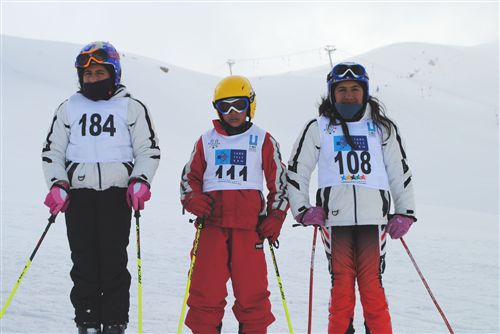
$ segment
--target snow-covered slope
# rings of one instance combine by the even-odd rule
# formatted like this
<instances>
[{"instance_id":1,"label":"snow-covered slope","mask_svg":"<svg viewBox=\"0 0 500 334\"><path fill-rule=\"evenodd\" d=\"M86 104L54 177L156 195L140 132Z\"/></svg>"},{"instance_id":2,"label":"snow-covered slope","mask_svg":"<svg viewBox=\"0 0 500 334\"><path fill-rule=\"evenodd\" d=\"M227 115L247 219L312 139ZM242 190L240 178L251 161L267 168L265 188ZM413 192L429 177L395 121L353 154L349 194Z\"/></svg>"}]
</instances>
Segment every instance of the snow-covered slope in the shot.
<instances>
[{"instance_id":1,"label":"snow-covered slope","mask_svg":"<svg viewBox=\"0 0 500 334\"><path fill-rule=\"evenodd\" d=\"M498 43L472 47L457 47L411 43L403 43L380 48L354 58L366 64L371 78L371 92L385 103L388 113L400 126L414 174L419 218L406 239L433 291L457 333L495 333L499 332L498 181ZM123 52L122 57L123 81L134 95L145 102L151 110L162 149L162 161L152 188L153 196L141 218L144 333L169 333L176 331L189 263L189 253L195 230L182 215L178 197L179 176L198 136L209 127L215 114L211 104L212 91L219 78L191 71L145 57ZM46 224L47 211L42 202L47 190L42 177L40 151L55 108L76 90L77 81L73 61L81 45L31 40L3 36L1 88L1 135L2 155L0 304L3 305ZM74 333L73 312L68 296L71 286L69 272L71 265L63 217L59 217L47 236L0 324L0 333ZM325 78L328 70L326 66L278 75L251 78L257 95L256 123L270 131L280 143L284 159L288 159L292 145L303 125L317 114L317 104L326 91ZM388 247L387 267L384 279L396 333L447 333L445 327L399 242L390 240ZM277 257L295 332L304 333L307 327L307 295L312 229L291 228L292 220L290 216L283 230ZM329 278L322 246L318 245L316 257L313 330L317 333L326 333ZM270 334L288 332L273 268L269 260L269 278L273 307L277 320L269 329ZM137 329L136 298L135 236L132 230L129 265L133 278L129 333ZM238 332L230 307L232 300L230 296L222 332ZM358 332L363 332L362 313L358 302L355 324Z\"/></svg>"}]
</instances>

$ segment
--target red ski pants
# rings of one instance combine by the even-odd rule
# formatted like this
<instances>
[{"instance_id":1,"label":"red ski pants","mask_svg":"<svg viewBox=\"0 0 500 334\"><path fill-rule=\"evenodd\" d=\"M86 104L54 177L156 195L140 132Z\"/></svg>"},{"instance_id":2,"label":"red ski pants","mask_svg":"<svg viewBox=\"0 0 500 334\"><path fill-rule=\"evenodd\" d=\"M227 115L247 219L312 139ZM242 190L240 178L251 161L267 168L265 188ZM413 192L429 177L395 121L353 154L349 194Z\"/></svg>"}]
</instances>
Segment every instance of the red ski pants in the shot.
<instances>
[{"instance_id":1,"label":"red ski pants","mask_svg":"<svg viewBox=\"0 0 500 334\"><path fill-rule=\"evenodd\" d=\"M196 261L194 266L188 302L189 309L185 322L194 334L206 334L219 333L217 327L222 323L227 294L226 282L231 278L235 300L232 309L236 318L240 324L240 332L247 334L261 334L266 333L268 327L275 319L271 311L270 294L268 290L267 270L262 241L256 231L216 227L208 225L201 230Z\"/></svg>"},{"instance_id":2,"label":"red ski pants","mask_svg":"<svg viewBox=\"0 0 500 334\"><path fill-rule=\"evenodd\" d=\"M390 316L381 277L385 266L385 226L369 225L361 226L339 226L322 228L322 238L329 261L332 280L331 298L330 300L328 334L337 334L353 333L352 322L354 316L355 300L355 282L357 281L367 333L376 334L392 334L392 329Z\"/></svg>"}]
</instances>

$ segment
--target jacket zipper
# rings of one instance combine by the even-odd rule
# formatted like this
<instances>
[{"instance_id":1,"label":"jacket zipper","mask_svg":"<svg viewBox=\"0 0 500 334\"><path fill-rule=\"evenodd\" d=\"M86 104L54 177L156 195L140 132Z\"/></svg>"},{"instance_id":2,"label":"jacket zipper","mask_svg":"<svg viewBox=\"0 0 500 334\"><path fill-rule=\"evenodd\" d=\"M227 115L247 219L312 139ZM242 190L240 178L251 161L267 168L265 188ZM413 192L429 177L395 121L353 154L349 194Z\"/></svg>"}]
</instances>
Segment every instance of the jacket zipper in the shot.
<instances>
[{"instance_id":1,"label":"jacket zipper","mask_svg":"<svg viewBox=\"0 0 500 334\"><path fill-rule=\"evenodd\" d=\"M99 189L102 190L101 178L101 174L100 163L97 163L98 172L99 180Z\"/></svg>"},{"instance_id":2,"label":"jacket zipper","mask_svg":"<svg viewBox=\"0 0 500 334\"><path fill-rule=\"evenodd\" d=\"M356 192L356 188L353 184L353 188L354 204L354 218L355 224L356 226L358 222L357 219L357 201Z\"/></svg>"}]
</instances>

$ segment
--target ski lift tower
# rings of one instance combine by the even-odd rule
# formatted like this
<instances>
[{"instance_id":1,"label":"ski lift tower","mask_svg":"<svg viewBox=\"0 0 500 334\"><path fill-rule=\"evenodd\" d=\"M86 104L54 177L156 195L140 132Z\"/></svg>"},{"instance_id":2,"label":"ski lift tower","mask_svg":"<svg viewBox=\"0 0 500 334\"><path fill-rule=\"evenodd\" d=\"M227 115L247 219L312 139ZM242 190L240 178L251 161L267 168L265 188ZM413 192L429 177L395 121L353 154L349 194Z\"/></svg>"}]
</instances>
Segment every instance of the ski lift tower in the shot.
<instances>
[{"instance_id":1,"label":"ski lift tower","mask_svg":"<svg viewBox=\"0 0 500 334\"><path fill-rule=\"evenodd\" d=\"M332 57L332 53L338 49L334 48L336 47L332 45L328 45L325 47L325 51L329 52L328 53L330 64L331 67L333 67Z\"/></svg>"},{"instance_id":2,"label":"ski lift tower","mask_svg":"<svg viewBox=\"0 0 500 334\"><path fill-rule=\"evenodd\" d=\"M227 63L229 67L230 75L232 75L232 65L236 64L235 63L235 60L231 59L229 59L225 62Z\"/></svg>"}]
</instances>

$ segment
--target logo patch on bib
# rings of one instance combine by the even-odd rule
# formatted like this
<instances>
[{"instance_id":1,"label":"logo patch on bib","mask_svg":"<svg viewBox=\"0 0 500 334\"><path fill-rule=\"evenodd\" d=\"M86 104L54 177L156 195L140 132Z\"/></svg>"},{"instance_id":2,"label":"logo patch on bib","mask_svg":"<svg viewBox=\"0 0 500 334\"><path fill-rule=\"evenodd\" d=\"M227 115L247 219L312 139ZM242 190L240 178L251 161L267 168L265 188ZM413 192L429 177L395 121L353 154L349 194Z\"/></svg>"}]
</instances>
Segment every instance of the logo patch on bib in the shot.
<instances>
[{"instance_id":1,"label":"logo patch on bib","mask_svg":"<svg viewBox=\"0 0 500 334\"><path fill-rule=\"evenodd\" d=\"M215 150L215 165L224 165L228 164L235 165L246 165L247 158L246 154L246 150L232 149L224 149L220 150Z\"/></svg>"}]
</instances>

